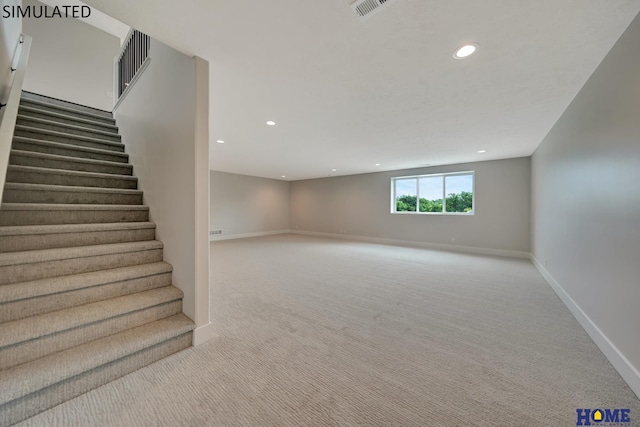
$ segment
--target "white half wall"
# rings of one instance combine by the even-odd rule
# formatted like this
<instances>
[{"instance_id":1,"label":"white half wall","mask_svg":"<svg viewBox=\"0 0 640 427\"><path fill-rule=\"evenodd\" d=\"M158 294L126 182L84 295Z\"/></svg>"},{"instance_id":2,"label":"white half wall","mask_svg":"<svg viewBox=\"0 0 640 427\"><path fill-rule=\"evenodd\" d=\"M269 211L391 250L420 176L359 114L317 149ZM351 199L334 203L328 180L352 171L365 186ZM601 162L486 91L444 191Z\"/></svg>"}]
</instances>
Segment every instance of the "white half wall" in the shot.
<instances>
[{"instance_id":1,"label":"white half wall","mask_svg":"<svg viewBox=\"0 0 640 427\"><path fill-rule=\"evenodd\" d=\"M0 101L3 104L11 104L9 103L11 89L14 83L15 72L12 72L12 67L17 69L19 58L24 54L23 49L18 48L19 42L22 32L22 24L21 19L15 18L7 18L1 17L0 22ZM2 198L8 165L17 112L17 105L10 105L0 109L0 202ZM21 0L0 0L0 11L6 6L13 7L21 5ZM10 113L4 114L11 109Z\"/></svg>"},{"instance_id":2,"label":"white half wall","mask_svg":"<svg viewBox=\"0 0 640 427\"><path fill-rule=\"evenodd\" d=\"M208 64L204 60L187 56L151 38L150 59L147 67L114 112L126 149L144 195L144 202L150 206L151 220L157 224L157 239L164 242L164 260L173 265L173 284L184 292L183 312L196 322L197 330L193 340L195 344L201 343L206 335L206 328L209 324L209 249L207 233L208 211L208 93Z\"/></svg>"},{"instance_id":3,"label":"white half wall","mask_svg":"<svg viewBox=\"0 0 640 427\"><path fill-rule=\"evenodd\" d=\"M42 18L23 18L23 32L33 37L29 67L24 86L24 90L108 111L113 109L113 61L120 48L120 39L75 18L48 19ZM44 5L35 0L24 0L24 6Z\"/></svg>"},{"instance_id":4,"label":"white half wall","mask_svg":"<svg viewBox=\"0 0 640 427\"><path fill-rule=\"evenodd\" d=\"M22 23L20 18L0 18L0 102L6 103L12 79L11 65L14 60L17 61L17 57L14 57L22 30ZM0 11L6 6L17 6L22 4L21 0L0 0ZM4 112L4 108L0 112L0 121Z\"/></svg>"},{"instance_id":5,"label":"white half wall","mask_svg":"<svg viewBox=\"0 0 640 427\"><path fill-rule=\"evenodd\" d=\"M222 229L224 234L211 236L210 240L219 240L240 237L246 237L285 232L289 229L289 182L278 180L214 171L210 171L210 230Z\"/></svg>"},{"instance_id":6,"label":"white half wall","mask_svg":"<svg viewBox=\"0 0 640 427\"><path fill-rule=\"evenodd\" d=\"M590 78L532 156L532 253L537 266L637 395L640 396L640 309L640 150L640 50L636 47L640 36L640 14L634 20Z\"/></svg>"},{"instance_id":7,"label":"white half wall","mask_svg":"<svg viewBox=\"0 0 640 427\"><path fill-rule=\"evenodd\" d=\"M529 252L530 172L530 158L517 158L511 159L396 171L298 181L291 182L290 191L291 204L290 227L293 232L306 232L338 234L416 243L426 243L454 248L458 245L462 249L477 248L516 252L518 256ZM390 181L392 177L423 174L475 170L475 216L394 214L390 213Z\"/></svg>"}]
</instances>

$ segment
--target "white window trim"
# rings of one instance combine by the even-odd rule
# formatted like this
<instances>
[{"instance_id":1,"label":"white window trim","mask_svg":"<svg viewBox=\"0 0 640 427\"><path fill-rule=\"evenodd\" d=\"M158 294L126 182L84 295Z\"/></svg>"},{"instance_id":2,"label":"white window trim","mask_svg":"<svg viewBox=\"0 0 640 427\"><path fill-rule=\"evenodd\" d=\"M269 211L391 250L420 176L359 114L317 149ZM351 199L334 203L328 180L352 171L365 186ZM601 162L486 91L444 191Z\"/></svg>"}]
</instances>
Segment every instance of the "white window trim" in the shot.
<instances>
[{"instance_id":1,"label":"white window trim","mask_svg":"<svg viewBox=\"0 0 640 427\"><path fill-rule=\"evenodd\" d=\"M467 216L471 216L475 215L476 208L475 195L475 171L462 171L458 172L442 173L391 177L391 190L390 213L402 215L440 215ZM416 179L425 178L428 177L442 177L443 181L443 212L419 212L420 188L419 181L416 181L416 211L408 211L396 212L396 180L409 179ZM460 176L462 175L472 175L472 203L473 209L469 212L446 212L446 193L445 176Z\"/></svg>"}]
</instances>

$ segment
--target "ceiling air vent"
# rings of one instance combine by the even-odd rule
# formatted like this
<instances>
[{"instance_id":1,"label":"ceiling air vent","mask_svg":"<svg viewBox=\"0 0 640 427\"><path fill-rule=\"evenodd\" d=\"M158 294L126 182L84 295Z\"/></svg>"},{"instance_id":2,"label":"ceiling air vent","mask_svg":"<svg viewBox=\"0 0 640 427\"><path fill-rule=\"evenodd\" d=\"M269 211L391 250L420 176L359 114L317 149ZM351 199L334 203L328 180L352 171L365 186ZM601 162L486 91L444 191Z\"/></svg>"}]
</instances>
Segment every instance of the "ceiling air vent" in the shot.
<instances>
[{"instance_id":1,"label":"ceiling air vent","mask_svg":"<svg viewBox=\"0 0 640 427\"><path fill-rule=\"evenodd\" d=\"M395 1L396 0L358 0L350 6L355 13L359 18L365 18L381 10L385 6Z\"/></svg>"}]
</instances>

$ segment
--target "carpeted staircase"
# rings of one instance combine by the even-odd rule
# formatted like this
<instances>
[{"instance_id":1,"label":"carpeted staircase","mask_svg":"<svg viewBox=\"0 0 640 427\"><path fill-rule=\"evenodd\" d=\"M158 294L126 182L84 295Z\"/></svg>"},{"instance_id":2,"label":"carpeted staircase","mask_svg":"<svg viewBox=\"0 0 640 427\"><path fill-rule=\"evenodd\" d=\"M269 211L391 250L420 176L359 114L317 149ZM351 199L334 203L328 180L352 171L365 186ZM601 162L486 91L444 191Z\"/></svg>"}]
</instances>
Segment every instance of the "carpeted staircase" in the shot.
<instances>
[{"instance_id":1,"label":"carpeted staircase","mask_svg":"<svg viewBox=\"0 0 640 427\"><path fill-rule=\"evenodd\" d=\"M21 102L0 211L0 426L10 425L190 346L194 323L182 313L182 291L172 286L172 267L163 261L163 244L155 239L155 224L149 222L149 208L145 206L114 121L110 113L24 92Z\"/></svg>"}]
</instances>

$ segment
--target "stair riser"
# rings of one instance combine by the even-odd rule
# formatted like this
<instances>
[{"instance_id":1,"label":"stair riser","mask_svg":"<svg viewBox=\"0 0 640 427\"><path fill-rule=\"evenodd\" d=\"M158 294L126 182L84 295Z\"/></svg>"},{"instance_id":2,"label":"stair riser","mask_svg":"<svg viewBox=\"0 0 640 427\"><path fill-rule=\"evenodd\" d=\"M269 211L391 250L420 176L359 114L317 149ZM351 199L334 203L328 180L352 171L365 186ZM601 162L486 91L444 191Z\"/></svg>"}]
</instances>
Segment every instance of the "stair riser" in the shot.
<instances>
[{"instance_id":1,"label":"stair riser","mask_svg":"<svg viewBox=\"0 0 640 427\"><path fill-rule=\"evenodd\" d=\"M101 338L177 314L182 312L182 300L175 300L108 319L47 336L0 349L0 370L9 368L24 363L61 351Z\"/></svg>"},{"instance_id":2,"label":"stair riser","mask_svg":"<svg viewBox=\"0 0 640 427\"><path fill-rule=\"evenodd\" d=\"M149 228L150 229L106 231L74 233L67 233L35 235L0 236L0 253L34 250L95 245L155 240L155 229Z\"/></svg>"},{"instance_id":3,"label":"stair riser","mask_svg":"<svg viewBox=\"0 0 640 427\"><path fill-rule=\"evenodd\" d=\"M116 361L102 366L70 379L46 388L40 391L12 401L0 407L0 426L4 427L17 423L55 406L148 365L190 347L192 342L192 333L189 332Z\"/></svg>"},{"instance_id":4,"label":"stair riser","mask_svg":"<svg viewBox=\"0 0 640 427\"><path fill-rule=\"evenodd\" d=\"M60 204L108 204L131 205L138 205L142 204L142 193L129 194L113 193L94 193L75 191L48 191L30 190L5 188L3 196L3 202L8 203L37 203Z\"/></svg>"},{"instance_id":5,"label":"stair riser","mask_svg":"<svg viewBox=\"0 0 640 427\"><path fill-rule=\"evenodd\" d=\"M105 132L117 133L118 132L117 128L112 127L114 123L106 123L101 120L94 120L88 117L84 117L68 115L61 112L51 112L55 114L48 114L43 111L37 111L27 110L23 108L19 108L18 114L25 117L41 119L70 125L83 127ZM57 114L63 114L70 117L61 117Z\"/></svg>"},{"instance_id":6,"label":"stair riser","mask_svg":"<svg viewBox=\"0 0 640 427\"><path fill-rule=\"evenodd\" d=\"M124 144L117 145L105 144L98 141L94 141L74 138L63 135L55 135L40 132L36 129L31 128L27 129L20 129L16 128L14 135L23 137L55 142L86 147L120 152L124 152ZM106 138L98 138L103 140Z\"/></svg>"},{"instance_id":7,"label":"stair riser","mask_svg":"<svg viewBox=\"0 0 640 427\"><path fill-rule=\"evenodd\" d=\"M37 262L27 264L0 266L0 285L59 276L77 274L121 267L130 266L162 261L163 257L163 249L153 249L141 251L125 253L111 254L60 260Z\"/></svg>"},{"instance_id":8,"label":"stair riser","mask_svg":"<svg viewBox=\"0 0 640 427\"><path fill-rule=\"evenodd\" d=\"M115 125L116 122L111 115L111 117L90 115L86 115L76 111L76 110L61 109L56 107L49 104L47 105L37 104L23 98L20 103L20 107L27 107L34 108L48 112L59 114L62 114L67 116L76 117L80 119L91 120L99 123L103 123L109 125Z\"/></svg>"},{"instance_id":9,"label":"stair riser","mask_svg":"<svg viewBox=\"0 0 640 427\"><path fill-rule=\"evenodd\" d=\"M132 175L132 167L128 165L108 165L87 163L64 159L54 159L35 157L30 156L13 152L10 157L10 165L41 167L55 169L72 170L76 171L100 173L106 173L118 175Z\"/></svg>"},{"instance_id":10,"label":"stair riser","mask_svg":"<svg viewBox=\"0 0 640 427\"><path fill-rule=\"evenodd\" d=\"M69 134L105 140L119 143L121 138L119 134L112 132L94 131L90 129L80 129L53 122L54 123L45 123L29 118L23 117L19 117L16 123L17 125L33 127L34 128L47 130Z\"/></svg>"},{"instance_id":11,"label":"stair riser","mask_svg":"<svg viewBox=\"0 0 640 427\"><path fill-rule=\"evenodd\" d=\"M70 224L103 223L130 222L145 222L149 220L149 214L148 210L138 211L91 211L87 210L69 211L4 211L0 210L0 226L41 225Z\"/></svg>"},{"instance_id":12,"label":"stair riser","mask_svg":"<svg viewBox=\"0 0 640 427\"><path fill-rule=\"evenodd\" d=\"M7 173L6 182L21 183L43 184L69 186L92 187L98 188L137 189L137 179L127 179L115 177L94 177L71 175L34 171L12 170L10 167Z\"/></svg>"},{"instance_id":13,"label":"stair riser","mask_svg":"<svg viewBox=\"0 0 640 427\"><path fill-rule=\"evenodd\" d=\"M0 304L0 323L17 320L36 315L40 315L85 304L92 303L131 294L172 285L172 276L170 272L146 277L132 279L60 293Z\"/></svg>"},{"instance_id":14,"label":"stair riser","mask_svg":"<svg viewBox=\"0 0 640 427\"><path fill-rule=\"evenodd\" d=\"M49 98L41 95L25 92L23 92L21 99L21 103L31 103L31 100L39 101L41 106L44 102L44 105L37 108L56 110L56 107L60 107L65 109L65 111L69 110L76 111L80 113L87 113L92 116L103 118L109 120L113 120L113 114L103 110L99 110L89 107L53 98Z\"/></svg>"},{"instance_id":15,"label":"stair riser","mask_svg":"<svg viewBox=\"0 0 640 427\"><path fill-rule=\"evenodd\" d=\"M13 141L12 148L16 150L27 151L49 154L87 159L124 163L128 163L128 156L124 156L116 154L95 152L90 152L74 149L72 145L70 148L20 141Z\"/></svg>"}]
</instances>

